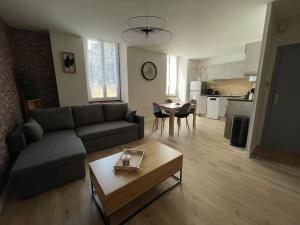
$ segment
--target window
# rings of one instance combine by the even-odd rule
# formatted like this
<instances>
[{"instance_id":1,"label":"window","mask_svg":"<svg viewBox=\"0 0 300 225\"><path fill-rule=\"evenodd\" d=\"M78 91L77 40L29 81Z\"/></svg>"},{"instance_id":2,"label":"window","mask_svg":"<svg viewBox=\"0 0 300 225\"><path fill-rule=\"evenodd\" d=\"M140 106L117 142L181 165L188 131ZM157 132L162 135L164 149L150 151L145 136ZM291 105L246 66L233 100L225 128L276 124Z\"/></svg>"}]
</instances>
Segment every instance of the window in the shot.
<instances>
[{"instance_id":1,"label":"window","mask_svg":"<svg viewBox=\"0 0 300 225\"><path fill-rule=\"evenodd\" d=\"M167 58L167 79L166 84L167 82L166 91L166 95L169 96L176 96L177 92L177 57L173 55L168 55Z\"/></svg>"},{"instance_id":2,"label":"window","mask_svg":"<svg viewBox=\"0 0 300 225\"><path fill-rule=\"evenodd\" d=\"M87 70L87 74L88 90L89 100L120 100L119 70L119 61L118 44L116 43L104 41L101 40L88 38L86 41Z\"/></svg>"}]
</instances>

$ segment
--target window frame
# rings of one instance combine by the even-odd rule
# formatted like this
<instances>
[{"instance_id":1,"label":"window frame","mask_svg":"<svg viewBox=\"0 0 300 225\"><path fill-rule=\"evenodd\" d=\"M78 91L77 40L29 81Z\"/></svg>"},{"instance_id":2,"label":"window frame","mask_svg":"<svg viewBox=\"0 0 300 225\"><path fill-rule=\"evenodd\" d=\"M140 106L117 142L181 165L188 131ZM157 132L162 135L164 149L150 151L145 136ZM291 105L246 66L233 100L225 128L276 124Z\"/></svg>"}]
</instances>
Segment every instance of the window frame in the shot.
<instances>
[{"instance_id":1,"label":"window frame","mask_svg":"<svg viewBox=\"0 0 300 225\"><path fill-rule=\"evenodd\" d=\"M91 102L95 102L116 101L121 101L121 87L120 66L120 57L119 52L120 54L119 47L119 43L110 41L103 40L98 38L86 37L84 41L85 62L86 70L86 78L88 97L88 101ZM91 80L88 55L88 40L93 40L100 41L101 43L102 55L103 69L104 67L104 53L103 48L104 42L116 44L116 49L115 51L116 55L116 59L117 83L118 86L117 91L117 97L107 97L106 94L105 73L104 76L104 95L105 97L100 98L102 97L93 98L91 95L91 87L90 89Z\"/></svg>"},{"instance_id":2,"label":"window frame","mask_svg":"<svg viewBox=\"0 0 300 225\"><path fill-rule=\"evenodd\" d=\"M177 97L178 93L178 56L170 54L168 54L167 57L167 68L166 85L166 97ZM168 84L170 79L167 78L170 78L170 62L171 56L177 57L176 58L176 81L175 90L175 94L170 94L169 92L169 88Z\"/></svg>"}]
</instances>

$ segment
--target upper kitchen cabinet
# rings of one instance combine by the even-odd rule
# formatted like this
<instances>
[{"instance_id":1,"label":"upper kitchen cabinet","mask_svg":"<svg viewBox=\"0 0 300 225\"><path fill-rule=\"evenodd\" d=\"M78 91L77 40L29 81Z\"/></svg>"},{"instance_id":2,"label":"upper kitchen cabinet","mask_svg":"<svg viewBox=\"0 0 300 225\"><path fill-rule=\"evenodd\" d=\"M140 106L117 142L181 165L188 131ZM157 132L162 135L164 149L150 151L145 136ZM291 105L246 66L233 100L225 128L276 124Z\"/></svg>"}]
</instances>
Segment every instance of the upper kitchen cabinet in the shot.
<instances>
[{"instance_id":1,"label":"upper kitchen cabinet","mask_svg":"<svg viewBox=\"0 0 300 225\"><path fill-rule=\"evenodd\" d=\"M257 42L250 43L246 45L246 51L245 49L246 55L245 65L245 69L244 73L247 75L256 75L258 70L259 62L261 47L262 42L261 41L257 41Z\"/></svg>"},{"instance_id":2,"label":"upper kitchen cabinet","mask_svg":"<svg viewBox=\"0 0 300 225\"><path fill-rule=\"evenodd\" d=\"M216 80L225 79L225 68L224 64L214 64L216 65L212 65L208 66L206 74L207 78L207 80Z\"/></svg>"},{"instance_id":3,"label":"upper kitchen cabinet","mask_svg":"<svg viewBox=\"0 0 300 225\"><path fill-rule=\"evenodd\" d=\"M244 72L245 70L245 61L239 61L237 62L226 63L225 66L225 79L234 79L245 78Z\"/></svg>"},{"instance_id":4,"label":"upper kitchen cabinet","mask_svg":"<svg viewBox=\"0 0 300 225\"><path fill-rule=\"evenodd\" d=\"M244 61L236 61L238 62L234 62L218 64L208 66L206 74L207 80L213 80L230 79L234 79L245 78L244 72L245 70L245 65Z\"/></svg>"}]
</instances>

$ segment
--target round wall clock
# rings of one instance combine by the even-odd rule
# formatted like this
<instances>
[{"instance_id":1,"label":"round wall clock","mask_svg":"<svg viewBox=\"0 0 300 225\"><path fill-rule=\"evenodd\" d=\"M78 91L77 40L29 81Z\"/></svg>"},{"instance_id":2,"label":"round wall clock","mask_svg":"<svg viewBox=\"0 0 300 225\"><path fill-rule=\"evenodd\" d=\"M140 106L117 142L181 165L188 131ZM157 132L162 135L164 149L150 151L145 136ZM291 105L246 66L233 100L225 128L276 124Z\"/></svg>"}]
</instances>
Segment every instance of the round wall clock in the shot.
<instances>
[{"instance_id":1,"label":"round wall clock","mask_svg":"<svg viewBox=\"0 0 300 225\"><path fill-rule=\"evenodd\" d=\"M151 81L149 80L154 80L156 78L157 74L157 69L154 63L152 62L145 62L142 66L141 70L142 74L145 79Z\"/></svg>"}]
</instances>

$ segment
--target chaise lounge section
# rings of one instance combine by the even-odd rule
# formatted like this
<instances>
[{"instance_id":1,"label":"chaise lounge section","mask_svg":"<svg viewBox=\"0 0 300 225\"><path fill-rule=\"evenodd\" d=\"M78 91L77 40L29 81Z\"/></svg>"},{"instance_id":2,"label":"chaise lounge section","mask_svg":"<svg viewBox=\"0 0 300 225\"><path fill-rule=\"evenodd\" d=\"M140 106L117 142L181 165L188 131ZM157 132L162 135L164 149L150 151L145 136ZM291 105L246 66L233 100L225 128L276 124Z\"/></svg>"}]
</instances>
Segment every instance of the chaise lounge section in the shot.
<instances>
[{"instance_id":1,"label":"chaise lounge section","mask_svg":"<svg viewBox=\"0 0 300 225\"><path fill-rule=\"evenodd\" d=\"M33 142L29 142L24 132L22 125L16 128L8 138L12 156L16 158L10 176L11 182L19 196L23 198L27 198L81 178L85 176L85 162L86 153L92 152L135 140L144 137L144 117L136 116L134 111L131 111L126 103L119 104L96 104L81 106L66 107L36 110L31 112L31 117L42 127L44 134L40 141Z\"/></svg>"}]
</instances>

